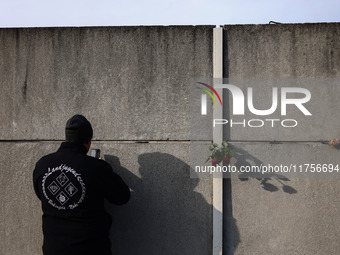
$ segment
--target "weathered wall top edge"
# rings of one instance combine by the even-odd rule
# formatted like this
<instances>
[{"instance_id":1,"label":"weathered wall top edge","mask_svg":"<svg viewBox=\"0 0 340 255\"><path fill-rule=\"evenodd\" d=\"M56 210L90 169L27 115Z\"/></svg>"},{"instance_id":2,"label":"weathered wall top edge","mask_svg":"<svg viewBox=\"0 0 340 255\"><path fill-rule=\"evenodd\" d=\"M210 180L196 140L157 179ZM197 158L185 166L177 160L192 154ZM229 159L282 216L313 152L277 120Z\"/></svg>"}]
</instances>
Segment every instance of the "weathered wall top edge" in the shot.
<instances>
[{"instance_id":1,"label":"weathered wall top edge","mask_svg":"<svg viewBox=\"0 0 340 255\"><path fill-rule=\"evenodd\" d=\"M224 29L231 28L250 27L258 27L277 26L323 26L336 25L340 26L340 22L319 22L313 23L309 22L303 23L280 23L278 22L273 24L269 24L269 22L266 24L225 24L222 26Z\"/></svg>"},{"instance_id":2,"label":"weathered wall top edge","mask_svg":"<svg viewBox=\"0 0 340 255\"><path fill-rule=\"evenodd\" d=\"M138 25L116 26L57 26L35 27L23 27L25 26L19 27L0 27L0 30L23 29L35 30L36 29L115 29L120 28L118 29L145 28L213 28L220 27L224 28L233 27L244 27L251 26L249 27L262 26L267 26L271 25L284 26L289 25L287 26L310 25L339 25L340 27L340 22L319 22L311 23L313 22L299 23L282 23L278 22L274 24L269 24L269 22L265 24L224 24L216 26L217 25L208 25L210 24L204 25Z\"/></svg>"},{"instance_id":3,"label":"weathered wall top edge","mask_svg":"<svg viewBox=\"0 0 340 255\"><path fill-rule=\"evenodd\" d=\"M13 30L11 29L18 30L34 30L55 29L63 29L67 30L78 29L136 29L143 28L147 29L154 28L160 29L158 28L181 28L185 29L190 28L206 28L211 29L217 27L214 25L138 25L134 26L57 26L37 27L0 27L0 30Z\"/></svg>"}]
</instances>

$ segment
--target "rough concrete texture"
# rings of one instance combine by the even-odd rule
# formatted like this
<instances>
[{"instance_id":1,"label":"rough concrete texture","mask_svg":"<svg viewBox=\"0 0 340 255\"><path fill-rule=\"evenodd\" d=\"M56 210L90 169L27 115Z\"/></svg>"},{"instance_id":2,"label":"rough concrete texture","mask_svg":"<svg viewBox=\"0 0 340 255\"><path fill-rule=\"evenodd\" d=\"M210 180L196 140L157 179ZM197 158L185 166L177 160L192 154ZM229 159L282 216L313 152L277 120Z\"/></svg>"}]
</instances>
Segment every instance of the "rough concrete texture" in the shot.
<instances>
[{"instance_id":1,"label":"rough concrete texture","mask_svg":"<svg viewBox=\"0 0 340 255\"><path fill-rule=\"evenodd\" d=\"M189 84L194 77L212 77L212 26L171 26L169 27L109 27L87 28L40 28L18 29L0 29L0 92L0 139L63 139L63 129L66 119L76 113L84 114L91 120L96 131L94 138L104 140L168 140L189 140Z\"/></svg>"},{"instance_id":2,"label":"rough concrete texture","mask_svg":"<svg viewBox=\"0 0 340 255\"><path fill-rule=\"evenodd\" d=\"M114 254L210 254L212 243L212 180L189 179L189 144L170 142L148 144L120 143L110 143L106 140L189 140L189 94L192 78L212 76L212 26L182 26L178 27L120 27L0 29L0 120L1 157L0 200L1 209L0 220L1 254L12 255L23 254L34 255L41 254L42 235L41 230L41 210L32 188L32 173L34 164L42 155L57 150L58 142L39 142L35 140L64 140L64 127L67 119L75 113L84 114L93 124L95 139L108 142L92 145L99 147L107 160L113 165L122 164L117 170L134 191L130 203L122 207L108 206L114 217L112 236ZM26 144L19 140L32 140Z\"/></svg>"},{"instance_id":3,"label":"rough concrete texture","mask_svg":"<svg viewBox=\"0 0 340 255\"><path fill-rule=\"evenodd\" d=\"M228 77L235 78L255 78L278 77L339 77L340 75L340 47L339 43L340 33L340 23L314 23L310 24L286 24L264 25L227 25L223 27L227 31L224 35L228 49L225 53L225 58Z\"/></svg>"},{"instance_id":4,"label":"rough concrete texture","mask_svg":"<svg viewBox=\"0 0 340 255\"><path fill-rule=\"evenodd\" d=\"M340 220L339 213L339 208L340 200L338 195L340 191L339 185L340 183L339 179L335 180L311 179L290 179L288 185L296 190L296 193L291 194L285 191L284 186L276 179L267 180L267 186L272 185L271 190L264 189L261 180L251 179L245 181L234 179L232 183L233 213L235 222L234 237L235 254L287 254L291 255L326 254L339 254L340 246L338 241Z\"/></svg>"},{"instance_id":5,"label":"rough concrete texture","mask_svg":"<svg viewBox=\"0 0 340 255\"><path fill-rule=\"evenodd\" d=\"M302 87L311 91L311 100L304 106L311 112L313 116L305 116L296 106L287 106L287 116L281 116L280 109L280 95L278 101L278 107L276 113L266 116L258 116L251 114L247 109L244 116L233 116L230 112L229 117L235 121L239 121L254 119L277 119L281 120L288 119L294 119L298 122L298 126L294 128L283 128L280 123L276 122L277 128L271 128L271 122L265 122L264 128L230 128L230 140L264 140L269 141L273 140L290 141L315 141L326 140L340 135L339 127L340 121L338 110L340 106L337 97L339 93L340 81L340 23L325 23L323 24L293 24L271 25L236 25L224 26L224 38L226 47L224 59L225 77L230 77L230 82L234 82L243 89L243 94L247 97L246 87L254 87L254 106L258 109L269 109L271 105L272 87L279 87L279 96L281 87ZM299 94L298 98L304 97L303 93ZM251 124L259 126L259 121ZM287 98L292 98L291 93ZM233 110L230 105L229 111Z\"/></svg>"},{"instance_id":6,"label":"rough concrete texture","mask_svg":"<svg viewBox=\"0 0 340 255\"><path fill-rule=\"evenodd\" d=\"M339 254L340 246L338 241L340 220L339 209L340 199L338 195L340 191L340 175L331 179L324 173L317 178L311 173L304 177L294 178L294 173L285 177L279 173L263 175L262 179L259 175L247 174L237 174L232 180L232 210L231 214L233 225L232 243L235 249L235 254ZM293 162L301 164L326 161L338 164L335 159L339 151L327 145L309 144L301 144L233 143L236 154L233 164L238 166L266 164L270 163L274 165L286 164Z\"/></svg>"},{"instance_id":7,"label":"rough concrete texture","mask_svg":"<svg viewBox=\"0 0 340 255\"><path fill-rule=\"evenodd\" d=\"M227 212L233 224L231 241L234 245L236 254L340 254L340 246L338 241L339 231L339 179L321 178L312 177L280 179L276 174L267 179L243 175L244 179L231 179L232 210ZM297 78L340 78L340 24L300 24L225 26L225 37L228 48L225 54L225 73L230 79ZM336 97L339 89L339 83L315 85L306 88L311 90L312 98L308 106L314 116L301 120L301 128L288 130L275 129L226 129L226 138L232 140L241 140L245 143L234 143L238 156L237 161L242 164L267 163L271 162L281 164L296 161L300 163L337 163L339 151L326 144L307 142L324 140L339 137L338 104ZM259 90L260 106L268 107L264 102L268 96L265 91L266 86L253 87ZM293 110L292 116L302 119L299 110ZM269 144L275 140L290 141L282 144ZM262 143L254 142L262 139ZM307 143L297 143L303 140Z\"/></svg>"},{"instance_id":8,"label":"rough concrete texture","mask_svg":"<svg viewBox=\"0 0 340 255\"><path fill-rule=\"evenodd\" d=\"M189 140L189 92L192 79L212 77L212 26L193 27L136 27L78 28L0 29L0 120L0 139L13 139L12 143L1 141L0 208L0 254L12 255L23 254L41 254L41 213L38 200L33 195L31 176L34 164L39 157L58 148L58 143L46 142L21 143L14 140L29 139L63 139L65 120L74 113L83 113L93 123L96 139L111 140ZM117 169L134 191L130 204L122 207L108 207L114 216L113 249L118 254L211 254L212 232L211 180L189 179L189 144L170 142L146 144L104 142L93 145L101 148L106 160L115 165L120 163L122 167ZM231 183L233 214L227 210L225 217L229 219L237 254L340 254L338 222L339 216L338 179L301 178L284 181L272 176L270 180L247 179L243 180L233 179ZM263 78L340 77L339 24L323 24L226 26L225 76L231 78ZM313 122L305 121L302 129L295 133L283 132L280 136L270 129L262 133L229 130L225 138L229 140L243 140L248 143L238 144L238 149L264 163L274 159L288 162L290 155L308 164L315 160L333 163L338 151L322 144L314 145L295 143L295 141L329 139L338 136L339 118L335 108L339 106L335 97L339 86L333 85L319 91L316 86L311 87L312 96L311 107ZM270 140L291 140L291 144L269 145ZM263 139L263 143L253 142Z\"/></svg>"},{"instance_id":9,"label":"rough concrete texture","mask_svg":"<svg viewBox=\"0 0 340 255\"><path fill-rule=\"evenodd\" d=\"M212 184L211 180L189 179L189 166L185 163L189 161L188 143L173 143L165 142L161 143L140 144L132 143L94 143L92 147L101 149L103 156L123 178L133 191L130 202L122 207L107 205L113 217L112 237L114 254L211 254L212 236L212 219L211 194ZM39 200L35 197L32 185L32 172L36 161L43 155L55 151L60 145L56 142L6 143L2 142L1 147L2 153L0 159L2 167L0 179L0 202L1 206L0 223L0 235L1 241L0 254L12 255L23 254L34 255L41 254L42 237L41 224L41 212Z\"/></svg>"}]
</instances>

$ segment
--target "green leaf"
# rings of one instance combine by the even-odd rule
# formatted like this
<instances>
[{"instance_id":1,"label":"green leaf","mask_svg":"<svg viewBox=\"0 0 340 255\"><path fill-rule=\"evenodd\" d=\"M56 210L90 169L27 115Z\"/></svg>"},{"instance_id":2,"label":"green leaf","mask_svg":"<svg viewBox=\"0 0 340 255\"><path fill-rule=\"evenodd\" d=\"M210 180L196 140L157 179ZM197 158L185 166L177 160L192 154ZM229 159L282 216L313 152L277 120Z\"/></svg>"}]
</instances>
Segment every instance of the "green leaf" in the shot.
<instances>
[{"instance_id":1,"label":"green leaf","mask_svg":"<svg viewBox=\"0 0 340 255\"><path fill-rule=\"evenodd\" d=\"M222 153L220 152L222 151L217 151L216 153L216 157L220 163L222 161L224 157Z\"/></svg>"}]
</instances>

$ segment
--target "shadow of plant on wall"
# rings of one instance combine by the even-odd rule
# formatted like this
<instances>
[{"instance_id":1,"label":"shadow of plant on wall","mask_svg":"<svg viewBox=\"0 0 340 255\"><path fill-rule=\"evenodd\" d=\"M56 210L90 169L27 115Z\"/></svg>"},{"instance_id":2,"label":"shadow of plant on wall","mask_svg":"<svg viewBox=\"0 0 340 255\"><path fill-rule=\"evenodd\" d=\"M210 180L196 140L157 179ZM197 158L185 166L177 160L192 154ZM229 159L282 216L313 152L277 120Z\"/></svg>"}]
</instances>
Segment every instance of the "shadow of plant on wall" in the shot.
<instances>
[{"instance_id":1,"label":"shadow of plant on wall","mask_svg":"<svg viewBox=\"0 0 340 255\"><path fill-rule=\"evenodd\" d=\"M111 230L112 250L113 254L129 254L168 255L177 254L200 255L211 254L212 242L212 216L215 209L202 194L209 191L212 187L211 180L201 180L197 178L190 178L190 166L172 155L164 153L155 152L138 155L139 170L134 173L121 166L118 158L111 155L105 155L105 159L124 180L132 190L131 200L122 207L111 205L106 206L113 218L113 222ZM199 185L201 181L206 181L205 185ZM233 227L238 234L235 221ZM236 241L239 242L239 236Z\"/></svg>"},{"instance_id":2,"label":"shadow of plant on wall","mask_svg":"<svg viewBox=\"0 0 340 255\"><path fill-rule=\"evenodd\" d=\"M261 174L261 177L259 177L259 173L254 173L248 172L250 173L242 173L237 176L242 181L248 181L250 177L259 181L259 183L264 190L271 192L276 192L282 189L282 191L289 194L293 194L297 193L297 190L290 186L285 183L291 181L286 176L274 173L267 173ZM235 157L236 161L234 164L239 170L241 166L251 166L258 165L256 166L265 165L262 161L250 154L246 151L234 145L229 145L235 153Z\"/></svg>"}]
</instances>

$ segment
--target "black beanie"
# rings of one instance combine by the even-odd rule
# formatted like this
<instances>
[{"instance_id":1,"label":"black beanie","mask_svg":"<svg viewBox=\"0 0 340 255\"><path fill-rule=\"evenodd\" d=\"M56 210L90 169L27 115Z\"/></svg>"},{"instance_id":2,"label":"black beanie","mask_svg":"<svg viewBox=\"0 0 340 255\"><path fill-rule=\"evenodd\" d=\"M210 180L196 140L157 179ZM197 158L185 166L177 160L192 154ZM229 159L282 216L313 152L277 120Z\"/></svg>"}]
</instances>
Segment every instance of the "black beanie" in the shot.
<instances>
[{"instance_id":1,"label":"black beanie","mask_svg":"<svg viewBox=\"0 0 340 255\"><path fill-rule=\"evenodd\" d=\"M65 131L66 141L69 142L77 143L82 144L89 142L92 138L93 134L93 130L91 125L90 123L84 116L77 114L72 117L67 121Z\"/></svg>"}]
</instances>

